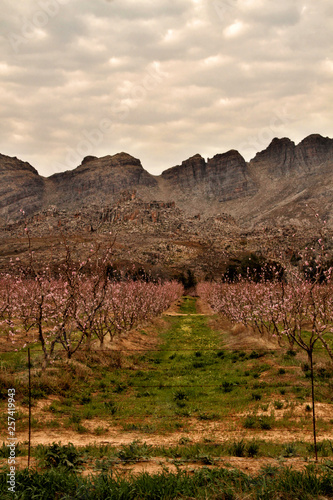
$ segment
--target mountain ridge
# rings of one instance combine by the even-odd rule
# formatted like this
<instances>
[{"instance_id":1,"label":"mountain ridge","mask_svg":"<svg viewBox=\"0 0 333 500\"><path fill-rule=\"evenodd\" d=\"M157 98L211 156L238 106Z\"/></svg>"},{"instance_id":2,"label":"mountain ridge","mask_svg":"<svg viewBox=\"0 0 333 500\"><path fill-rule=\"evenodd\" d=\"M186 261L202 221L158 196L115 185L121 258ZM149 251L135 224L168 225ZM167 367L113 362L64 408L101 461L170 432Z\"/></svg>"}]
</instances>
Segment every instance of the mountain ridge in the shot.
<instances>
[{"instance_id":1,"label":"mountain ridge","mask_svg":"<svg viewBox=\"0 0 333 500\"><path fill-rule=\"evenodd\" d=\"M29 215L55 205L70 212L91 204L105 206L114 204L124 191L134 191L145 201L160 200L166 202L174 202L191 217L197 212L207 217L220 212L228 213L244 225L259 224L274 218L281 223L302 216L303 205L308 202L318 206L328 219L333 220L333 139L312 133L296 145L290 138L274 138L265 150L258 152L248 163L238 151L233 149L223 153L219 153L206 160L198 153L185 160L181 164L168 168L156 177L145 170L140 160L124 152L101 157L89 156L84 158L79 166L74 169L44 177L30 164L16 158L0 154L0 216L2 224L16 220L21 208Z\"/></svg>"}]
</instances>

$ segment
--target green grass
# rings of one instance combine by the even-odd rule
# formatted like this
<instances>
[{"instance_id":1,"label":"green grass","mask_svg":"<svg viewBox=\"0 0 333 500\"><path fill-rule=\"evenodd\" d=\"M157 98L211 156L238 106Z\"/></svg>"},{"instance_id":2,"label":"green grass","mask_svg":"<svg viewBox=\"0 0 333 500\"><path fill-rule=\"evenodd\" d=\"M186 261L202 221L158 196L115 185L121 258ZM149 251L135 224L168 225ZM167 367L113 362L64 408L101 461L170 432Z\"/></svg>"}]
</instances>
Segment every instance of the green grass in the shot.
<instances>
[{"instance_id":1,"label":"green grass","mask_svg":"<svg viewBox=\"0 0 333 500\"><path fill-rule=\"evenodd\" d=\"M155 459L161 457L172 460L173 459L192 462L201 462L203 457L210 457L217 462L228 456L267 457L279 459L285 457L298 457L308 461L313 455L313 444L302 441L293 441L289 443L283 443L254 439L242 439L228 440L221 442L216 441L214 437L193 443L189 437L183 435L176 445L164 446L166 445L153 446L139 440L135 440L127 445L115 446L102 444L100 445L92 444L75 448L71 443L64 445L57 443L50 445L38 445L32 448L32 456L38 460L40 468L50 465L50 458L54 458L55 462L60 465L66 465L66 460L73 464L78 463L83 464L82 468L93 465L98 460L105 459L119 464L125 461L134 462L144 459ZM333 458L333 441L327 440L318 441L318 457ZM17 446L16 451L17 456L27 456L27 444ZM0 459L8 458L9 452L4 442L0 448Z\"/></svg>"},{"instance_id":2,"label":"green grass","mask_svg":"<svg viewBox=\"0 0 333 500\"><path fill-rule=\"evenodd\" d=\"M275 404L275 415L288 407L288 414L279 420L271 418L268 424L273 428L298 428L311 429L311 420L305 412L302 420L298 423L289 409L291 401L307 404L310 398L310 382L302 357L295 353L246 350L231 351L225 348L222 335L209 326L207 317L196 314L196 298L184 297L179 310L188 316L166 317L167 326L159 330L161 341L156 351L132 353L126 356L89 352L77 356L79 363L69 365L57 359L52 372L44 374L37 370L33 374L33 401L55 395L58 399L47 405L48 411L52 416L52 426L56 429L58 421L60 437L62 426L80 432L86 432L85 420L102 419L106 426L118 424L125 430L136 430L148 434L190 429L190 417L202 421L223 421L227 429L226 417L242 411L252 415L271 401ZM27 373L26 352L4 353L0 371L1 409L0 429L6 429L4 408L8 386L13 385L17 392L17 401L27 408ZM331 370L320 366L316 378L316 401L332 402L332 385ZM27 425L27 418L21 415L18 422L22 431ZM37 357L41 354L32 350L33 366L38 366ZM259 433L266 424L258 422L253 426ZM43 425L42 415L38 415L37 429ZM318 420L318 429L324 429L326 424ZM279 401L283 394L283 402Z\"/></svg>"},{"instance_id":3,"label":"green grass","mask_svg":"<svg viewBox=\"0 0 333 500\"><path fill-rule=\"evenodd\" d=\"M186 314L196 314L196 299L192 297L186 296L184 297L179 309L181 313Z\"/></svg>"},{"instance_id":4,"label":"green grass","mask_svg":"<svg viewBox=\"0 0 333 500\"><path fill-rule=\"evenodd\" d=\"M122 477L108 470L94 477L85 478L61 468L52 468L44 472L30 471L26 470L16 473L16 492L15 496L7 490L6 477L4 472L0 477L0 494L2 499L32 500L43 499L89 499L130 500L207 499L211 500L244 498L265 500L294 499L310 500L322 498L332 498L333 492L333 472L328 468L319 468L309 467L304 472L293 471L287 468L266 466L256 475L251 476L236 470L229 470L222 468L202 469L191 474L180 470L176 473L170 473L167 469L158 474L151 475L144 473L134 476Z\"/></svg>"}]
</instances>

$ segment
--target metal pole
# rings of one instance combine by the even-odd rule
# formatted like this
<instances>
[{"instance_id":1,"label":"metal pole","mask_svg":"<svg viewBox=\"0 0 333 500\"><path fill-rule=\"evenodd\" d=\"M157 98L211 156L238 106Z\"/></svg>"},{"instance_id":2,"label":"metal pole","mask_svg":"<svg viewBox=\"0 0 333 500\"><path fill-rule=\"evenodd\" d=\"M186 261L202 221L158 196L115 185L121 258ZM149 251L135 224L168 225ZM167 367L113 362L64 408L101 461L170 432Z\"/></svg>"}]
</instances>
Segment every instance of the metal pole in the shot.
<instances>
[{"instance_id":1,"label":"metal pole","mask_svg":"<svg viewBox=\"0 0 333 500\"><path fill-rule=\"evenodd\" d=\"M29 384L29 430L28 449L28 469L30 468L30 464L31 444L31 371L30 352L30 348L28 348L28 364Z\"/></svg>"},{"instance_id":2,"label":"metal pole","mask_svg":"<svg viewBox=\"0 0 333 500\"><path fill-rule=\"evenodd\" d=\"M311 368L311 379L312 399L312 406L313 426L313 434L314 442L315 460L318 461L317 441L316 434L316 425L315 406L314 385L314 380L313 359L313 354L311 350L310 354Z\"/></svg>"}]
</instances>

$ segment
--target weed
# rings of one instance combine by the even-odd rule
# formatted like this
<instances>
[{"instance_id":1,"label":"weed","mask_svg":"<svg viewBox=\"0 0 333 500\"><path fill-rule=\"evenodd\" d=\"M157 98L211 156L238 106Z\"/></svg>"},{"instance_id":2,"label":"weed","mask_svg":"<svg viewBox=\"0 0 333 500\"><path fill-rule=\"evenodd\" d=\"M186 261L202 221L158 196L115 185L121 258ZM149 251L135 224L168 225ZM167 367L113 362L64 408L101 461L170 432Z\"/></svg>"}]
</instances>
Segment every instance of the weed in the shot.
<instances>
[{"instance_id":1,"label":"weed","mask_svg":"<svg viewBox=\"0 0 333 500\"><path fill-rule=\"evenodd\" d=\"M252 458L258 455L259 453L260 445L255 441L253 441L249 443L247 447L247 455Z\"/></svg>"},{"instance_id":2,"label":"weed","mask_svg":"<svg viewBox=\"0 0 333 500\"><path fill-rule=\"evenodd\" d=\"M191 442L191 439L185 436L183 438L182 436L179 440L179 444L182 445L183 445L187 444Z\"/></svg>"},{"instance_id":3,"label":"weed","mask_svg":"<svg viewBox=\"0 0 333 500\"><path fill-rule=\"evenodd\" d=\"M95 415L93 411L89 409L85 410L84 409L83 415L83 419L85 419L89 420L93 419Z\"/></svg>"},{"instance_id":4,"label":"weed","mask_svg":"<svg viewBox=\"0 0 333 500\"><path fill-rule=\"evenodd\" d=\"M198 461L204 464L205 465L214 465L215 461L211 456L207 455L199 455L196 457L196 461Z\"/></svg>"},{"instance_id":5,"label":"weed","mask_svg":"<svg viewBox=\"0 0 333 500\"><path fill-rule=\"evenodd\" d=\"M173 397L174 401L181 401L188 400L188 396L187 393L180 389L175 392Z\"/></svg>"},{"instance_id":6,"label":"weed","mask_svg":"<svg viewBox=\"0 0 333 500\"><path fill-rule=\"evenodd\" d=\"M227 381L225 381L221 384L221 388L224 393L228 393L232 391L234 387L233 388L233 384Z\"/></svg>"},{"instance_id":7,"label":"weed","mask_svg":"<svg viewBox=\"0 0 333 500\"><path fill-rule=\"evenodd\" d=\"M9 446L4 442L3 442L1 447L0 450L0 458L9 458L10 452ZM23 454L22 451L20 444L17 444L15 447L15 456L19 456Z\"/></svg>"},{"instance_id":8,"label":"weed","mask_svg":"<svg viewBox=\"0 0 333 500\"><path fill-rule=\"evenodd\" d=\"M259 353L255 352L257 351L252 351L249 356L249 359L258 359L260 357Z\"/></svg>"},{"instance_id":9,"label":"weed","mask_svg":"<svg viewBox=\"0 0 333 500\"><path fill-rule=\"evenodd\" d=\"M200 368L204 367L205 363L201 362L196 362L198 361L194 362L193 362L192 366L194 367L192 368Z\"/></svg>"},{"instance_id":10,"label":"weed","mask_svg":"<svg viewBox=\"0 0 333 500\"><path fill-rule=\"evenodd\" d=\"M333 449L333 446L331 441L327 440L322 440L324 441L317 442L317 450L318 454L324 457L325 457L332 453ZM314 445L313 443L309 443L307 447L308 452L312 454L314 453ZM330 452L329 450L330 447Z\"/></svg>"},{"instance_id":11,"label":"weed","mask_svg":"<svg viewBox=\"0 0 333 500\"><path fill-rule=\"evenodd\" d=\"M245 455L246 445L243 439L242 439L238 441L234 441L231 446L230 446L228 451L231 456L242 457Z\"/></svg>"},{"instance_id":12,"label":"weed","mask_svg":"<svg viewBox=\"0 0 333 500\"><path fill-rule=\"evenodd\" d=\"M114 389L113 392L117 393L118 394L122 393L126 390L128 386L126 384L122 383L118 383Z\"/></svg>"},{"instance_id":13,"label":"weed","mask_svg":"<svg viewBox=\"0 0 333 500\"><path fill-rule=\"evenodd\" d=\"M50 420L48 423L48 427L50 428L59 429L60 427L60 422L57 420Z\"/></svg>"},{"instance_id":14,"label":"weed","mask_svg":"<svg viewBox=\"0 0 333 500\"><path fill-rule=\"evenodd\" d=\"M50 412L55 413L59 411L58 404L56 402L52 402L50 406L48 407L48 411L52 411Z\"/></svg>"},{"instance_id":15,"label":"weed","mask_svg":"<svg viewBox=\"0 0 333 500\"><path fill-rule=\"evenodd\" d=\"M89 429L88 429L79 423L75 425L75 429L79 434L83 434L89 432Z\"/></svg>"},{"instance_id":16,"label":"weed","mask_svg":"<svg viewBox=\"0 0 333 500\"><path fill-rule=\"evenodd\" d=\"M256 426L257 421L256 417L252 415L248 415L245 420L243 426L247 429L254 429Z\"/></svg>"},{"instance_id":17,"label":"weed","mask_svg":"<svg viewBox=\"0 0 333 500\"><path fill-rule=\"evenodd\" d=\"M69 418L69 422L74 424L78 424L80 423L82 419L80 415L74 414Z\"/></svg>"},{"instance_id":18,"label":"weed","mask_svg":"<svg viewBox=\"0 0 333 500\"><path fill-rule=\"evenodd\" d=\"M118 452L118 456L122 461L131 462L135 462L143 459L147 459L151 455L152 451L152 447L146 443L142 444L137 439L128 445L122 445L122 450Z\"/></svg>"},{"instance_id":19,"label":"weed","mask_svg":"<svg viewBox=\"0 0 333 500\"><path fill-rule=\"evenodd\" d=\"M61 444L54 443L45 449L44 454L44 460L45 464L49 467L63 467L69 470L74 470L78 468L84 462L81 458L79 453L72 443L62 446Z\"/></svg>"},{"instance_id":20,"label":"weed","mask_svg":"<svg viewBox=\"0 0 333 500\"><path fill-rule=\"evenodd\" d=\"M286 457L291 457L296 456L297 452L297 449L295 444L293 443L288 443L290 444L286 444L283 451L283 456Z\"/></svg>"},{"instance_id":21,"label":"weed","mask_svg":"<svg viewBox=\"0 0 333 500\"><path fill-rule=\"evenodd\" d=\"M275 408L279 410L280 409L282 409L284 405L282 401L276 400L278 401L274 401L274 404L273 402Z\"/></svg>"},{"instance_id":22,"label":"weed","mask_svg":"<svg viewBox=\"0 0 333 500\"><path fill-rule=\"evenodd\" d=\"M104 407L107 409L108 413L111 413L111 415L115 415L115 414L117 411L117 407L114 401L113 400L109 400L104 402Z\"/></svg>"},{"instance_id":23,"label":"weed","mask_svg":"<svg viewBox=\"0 0 333 500\"><path fill-rule=\"evenodd\" d=\"M99 498L111 498L115 500L126 499L130 500L143 499L209 498L213 500L222 499L250 498L271 499L291 499L313 500L321 498L331 498L333 491L333 472L329 469L309 468L305 471L296 471L288 468L267 466L261 469L260 473L252 475L245 474L237 469L217 468L197 470L190 474L186 471L178 470L175 474L165 470L161 473L152 475L142 473L124 477L120 475L106 474L107 466L112 467L112 458L101 462L103 469L99 475L87 477L68 473L64 474L63 470L55 469L42 472L35 470L27 470L17 471L17 482L20 486L20 491L28 491L31 498L64 498L93 500ZM0 495L4 500L9 498L6 481L2 481L0 485ZM202 461L212 461L211 456L203 454Z\"/></svg>"},{"instance_id":24,"label":"weed","mask_svg":"<svg viewBox=\"0 0 333 500\"><path fill-rule=\"evenodd\" d=\"M82 405L90 403L92 399L90 394L85 394L80 398L80 402Z\"/></svg>"},{"instance_id":25,"label":"weed","mask_svg":"<svg viewBox=\"0 0 333 500\"><path fill-rule=\"evenodd\" d=\"M272 428L272 424L270 419L267 417L260 417L259 420L259 427L263 430L270 430Z\"/></svg>"},{"instance_id":26,"label":"weed","mask_svg":"<svg viewBox=\"0 0 333 500\"><path fill-rule=\"evenodd\" d=\"M107 431L108 430L103 427L99 426L94 430L94 434L96 434L96 436L101 436L101 435L106 433Z\"/></svg>"},{"instance_id":27,"label":"weed","mask_svg":"<svg viewBox=\"0 0 333 500\"><path fill-rule=\"evenodd\" d=\"M217 418L217 415L215 414L210 414L206 412L202 413L201 412L198 416L199 420L213 420Z\"/></svg>"}]
</instances>

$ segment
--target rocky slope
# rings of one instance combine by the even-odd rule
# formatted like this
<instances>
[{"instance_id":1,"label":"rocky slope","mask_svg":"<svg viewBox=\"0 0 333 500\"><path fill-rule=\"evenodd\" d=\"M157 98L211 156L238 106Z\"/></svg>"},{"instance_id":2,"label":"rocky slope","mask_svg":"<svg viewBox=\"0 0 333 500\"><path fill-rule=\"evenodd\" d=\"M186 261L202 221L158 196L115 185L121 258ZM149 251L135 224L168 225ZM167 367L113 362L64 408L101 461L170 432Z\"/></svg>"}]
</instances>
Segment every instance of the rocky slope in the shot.
<instances>
[{"instance_id":1,"label":"rocky slope","mask_svg":"<svg viewBox=\"0 0 333 500\"><path fill-rule=\"evenodd\" d=\"M333 140L316 134L309 136L302 141L298 145L286 138L273 140L267 149L257 154L249 164L250 175L258 187L258 192L251 199L242 210L233 210L233 207L229 207L230 212L242 219L244 223L255 224L268 221L277 224L304 222L309 218L309 211L305 205L309 205L332 223L333 213Z\"/></svg>"},{"instance_id":2,"label":"rocky slope","mask_svg":"<svg viewBox=\"0 0 333 500\"><path fill-rule=\"evenodd\" d=\"M258 153L248 164L236 150L216 155L207 161L198 154L165 171L159 176L154 176L145 171L139 160L125 153L99 158L87 156L76 169L44 178L30 165L15 158L0 155L0 225L16 221L22 208L30 215L50 208L72 212L94 205L103 208L114 205L124 191L135 192L140 199L147 203L157 200L167 203L174 202L188 216L200 215L205 218L222 212L232 215L242 226L294 223L307 217L305 204L309 203L329 220L333 221L333 140L316 134L306 138L297 145L288 138L274 139L264 151Z\"/></svg>"},{"instance_id":3,"label":"rocky slope","mask_svg":"<svg viewBox=\"0 0 333 500\"><path fill-rule=\"evenodd\" d=\"M44 188L44 180L30 164L19 160L15 157L13 158L0 154L0 213L3 218L7 219L16 218L19 214L20 209L24 209L28 213L33 213L39 210L43 207Z\"/></svg>"},{"instance_id":4,"label":"rocky slope","mask_svg":"<svg viewBox=\"0 0 333 500\"><path fill-rule=\"evenodd\" d=\"M239 198L247 195L252 194L256 191L256 187L249 174L247 165L243 157L236 150L232 150L226 153L215 155L212 159L208 159L207 162L198 154L185 161L179 166L174 167L167 170L162 173L162 178L167 181L179 197L188 195L192 196L194 195L203 196L207 200L212 199L221 202L231 199Z\"/></svg>"},{"instance_id":5,"label":"rocky slope","mask_svg":"<svg viewBox=\"0 0 333 500\"><path fill-rule=\"evenodd\" d=\"M120 153L113 156L106 156L101 158L89 157L85 158L80 166L74 170L56 174L44 180L48 196L49 203L59 207L75 209L90 203L98 203L102 205L115 201L115 199L121 192L133 188L144 191L144 188L152 189L157 186L157 182L154 177L144 170L139 160L125 153Z\"/></svg>"}]
</instances>

